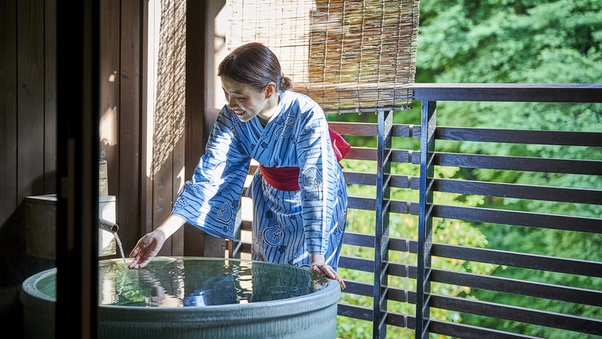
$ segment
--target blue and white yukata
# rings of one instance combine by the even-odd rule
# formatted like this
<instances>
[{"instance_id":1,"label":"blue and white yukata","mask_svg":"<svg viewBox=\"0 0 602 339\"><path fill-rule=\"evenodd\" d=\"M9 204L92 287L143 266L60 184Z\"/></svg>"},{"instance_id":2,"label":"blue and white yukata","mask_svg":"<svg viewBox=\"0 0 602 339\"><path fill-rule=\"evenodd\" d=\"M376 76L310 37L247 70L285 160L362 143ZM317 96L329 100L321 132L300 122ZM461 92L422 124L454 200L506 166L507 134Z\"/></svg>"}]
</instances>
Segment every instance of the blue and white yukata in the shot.
<instances>
[{"instance_id":1,"label":"blue and white yukata","mask_svg":"<svg viewBox=\"0 0 602 339\"><path fill-rule=\"evenodd\" d=\"M205 153L200 160L191 181L186 182L174 206L172 213L181 216L189 223L215 237L234 239L236 215L251 158L266 167L299 167L298 184L301 190L291 191L278 190L267 183L259 168L254 176L248 191L254 206L254 218L252 224L252 259L299 266L309 266L312 253L324 254L328 264L336 270L338 262L346 220L347 198L346 187L343 174L332 147L327 123L323 111L316 102L305 95L290 91L281 91L277 109L264 128L257 117L243 123L227 105L220 111L209 138Z\"/></svg>"}]
</instances>

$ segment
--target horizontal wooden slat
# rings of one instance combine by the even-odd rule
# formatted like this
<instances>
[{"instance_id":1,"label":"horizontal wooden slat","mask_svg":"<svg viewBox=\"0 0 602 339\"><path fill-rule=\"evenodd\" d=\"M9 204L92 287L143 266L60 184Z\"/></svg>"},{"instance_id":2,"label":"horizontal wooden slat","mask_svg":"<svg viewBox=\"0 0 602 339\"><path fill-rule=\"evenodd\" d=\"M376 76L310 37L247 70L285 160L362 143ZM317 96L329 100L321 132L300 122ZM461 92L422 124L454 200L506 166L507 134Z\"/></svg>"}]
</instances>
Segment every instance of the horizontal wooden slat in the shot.
<instances>
[{"instance_id":1,"label":"horizontal wooden slat","mask_svg":"<svg viewBox=\"0 0 602 339\"><path fill-rule=\"evenodd\" d=\"M432 255L442 257L466 260L531 269L595 277L602 277L602 263L590 261L572 259L560 258L538 255L479 248L441 244L433 244L432 251ZM417 244L412 241L411 249L416 250Z\"/></svg>"},{"instance_id":2,"label":"horizontal wooden slat","mask_svg":"<svg viewBox=\"0 0 602 339\"><path fill-rule=\"evenodd\" d=\"M454 323L431 319L429 326L429 330L434 333L442 334L456 338L471 339L493 338L500 339L541 339L541 338L525 335L501 331L486 328Z\"/></svg>"},{"instance_id":3,"label":"horizontal wooden slat","mask_svg":"<svg viewBox=\"0 0 602 339\"><path fill-rule=\"evenodd\" d=\"M376 202L375 199L359 197L348 197L348 208L355 209L374 211L376 206ZM418 204L405 201L396 201L392 200L389 202L390 206L390 211L394 213L407 214L411 213L413 214L417 213L418 208Z\"/></svg>"},{"instance_id":4,"label":"horizontal wooden slat","mask_svg":"<svg viewBox=\"0 0 602 339\"><path fill-rule=\"evenodd\" d=\"M390 208L390 212L395 213L405 214L409 214L418 210L419 206L419 204L415 202L414 203L407 201L406 201L389 200Z\"/></svg>"},{"instance_id":5,"label":"horizontal wooden slat","mask_svg":"<svg viewBox=\"0 0 602 339\"><path fill-rule=\"evenodd\" d=\"M377 178L376 179L376 174L370 173L351 172L345 171L344 174L347 186L352 184L356 185L375 186Z\"/></svg>"},{"instance_id":6,"label":"horizontal wooden slat","mask_svg":"<svg viewBox=\"0 0 602 339\"><path fill-rule=\"evenodd\" d=\"M389 285L388 298L390 300L392 300L400 302L409 303L415 304L416 300L416 292L398 288L390 287Z\"/></svg>"},{"instance_id":7,"label":"horizontal wooden slat","mask_svg":"<svg viewBox=\"0 0 602 339\"><path fill-rule=\"evenodd\" d=\"M486 182L466 180L435 179L434 190L444 192L464 194L473 194L489 196L524 199L564 202L591 204L602 204L602 191L579 188L568 188L544 186L526 185Z\"/></svg>"},{"instance_id":8,"label":"horizontal wooden slat","mask_svg":"<svg viewBox=\"0 0 602 339\"><path fill-rule=\"evenodd\" d=\"M346 156L345 159L349 159L368 160L376 161L376 149L372 148L351 147Z\"/></svg>"},{"instance_id":9,"label":"horizontal wooden slat","mask_svg":"<svg viewBox=\"0 0 602 339\"><path fill-rule=\"evenodd\" d=\"M393 150L392 152L392 156L391 160L392 162L401 163L406 163L419 164L420 162L420 152L416 152L411 150Z\"/></svg>"},{"instance_id":10,"label":"horizontal wooden slat","mask_svg":"<svg viewBox=\"0 0 602 339\"><path fill-rule=\"evenodd\" d=\"M595 306L602 306L602 292L533 282L489 276L467 273L449 271L437 269L432 269L432 281L495 291L533 297L536 297Z\"/></svg>"},{"instance_id":11,"label":"horizontal wooden slat","mask_svg":"<svg viewBox=\"0 0 602 339\"><path fill-rule=\"evenodd\" d=\"M356 147L352 147L347 154L345 158L346 159L377 161L377 150L374 148ZM415 152L411 150L391 150L391 161L399 163L406 163L419 164L420 160L420 152Z\"/></svg>"},{"instance_id":12,"label":"horizontal wooden slat","mask_svg":"<svg viewBox=\"0 0 602 339\"><path fill-rule=\"evenodd\" d=\"M452 206L440 205L434 205L434 216L444 218L449 218L459 220L466 220L482 222L488 222L502 224L543 228L581 232L602 233L602 219L557 215L513 211L484 208L476 208Z\"/></svg>"},{"instance_id":13,"label":"horizontal wooden slat","mask_svg":"<svg viewBox=\"0 0 602 339\"><path fill-rule=\"evenodd\" d=\"M414 100L445 101L489 101L512 102L586 102L597 103L602 102L602 84L480 84L474 83L452 84L439 84L435 83L427 84L417 84L414 85Z\"/></svg>"},{"instance_id":14,"label":"horizontal wooden slat","mask_svg":"<svg viewBox=\"0 0 602 339\"><path fill-rule=\"evenodd\" d=\"M415 317L404 314L396 313L392 312L388 312L387 315L386 319L387 325L397 326L398 327L414 329L415 327Z\"/></svg>"},{"instance_id":15,"label":"horizontal wooden slat","mask_svg":"<svg viewBox=\"0 0 602 339\"><path fill-rule=\"evenodd\" d=\"M349 172L344 172L345 177L347 185L355 184L356 185L375 186L377 178L375 173L371 173ZM392 188L409 188L417 190L419 185L419 181L417 177L413 177L404 175L390 175L391 179L390 184Z\"/></svg>"},{"instance_id":16,"label":"horizontal wooden slat","mask_svg":"<svg viewBox=\"0 0 602 339\"><path fill-rule=\"evenodd\" d=\"M332 122L332 121L328 123L329 127L338 133L344 136L346 135L359 136L377 136L378 133L377 128L377 124L363 123L341 122Z\"/></svg>"},{"instance_id":17,"label":"horizontal wooden slat","mask_svg":"<svg viewBox=\"0 0 602 339\"><path fill-rule=\"evenodd\" d=\"M407 265L389 262L389 269L388 274L392 276L393 276L416 279L416 266L411 265Z\"/></svg>"},{"instance_id":18,"label":"horizontal wooden slat","mask_svg":"<svg viewBox=\"0 0 602 339\"><path fill-rule=\"evenodd\" d=\"M337 315L344 316L356 319L369 321L373 319L372 318L373 311L371 308L363 307L341 303L339 303L338 306Z\"/></svg>"},{"instance_id":19,"label":"horizontal wooden slat","mask_svg":"<svg viewBox=\"0 0 602 339\"><path fill-rule=\"evenodd\" d=\"M451 153L436 153L435 158L435 164L441 166L449 166L467 168L475 168L524 171L554 173L584 174L591 175L602 175L602 161L557 159L525 157L503 156L480 155Z\"/></svg>"},{"instance_id":20,"label":"horizontal wooden slat","mask_svg":"<svg viewBox=\"0 0 602 339\"><path fill-rule=\"evenodd\" d=\"M417 253L417 243L418 242L407 239L393 238L391 238L389 244L391 245L389 246L390 250L393 250L405 252Z\"/></svg>"},{"instance_id":21,"label":"horizontal wooden slat","mask_svg":"<svg viewBox=\"0 0 602 339\"><path fill-rule=\"evenodd\" d=\"M586 147L590 146L597 147L602 146L602 133L586 132L556 131L524 130L495 129L475 128L443 127L437 127L435 135L437 139L442 140L470 141L483 142L516 143L527 144L581 146Z\"/></svg>"},{"instance_id":22,"label":"horizontal wooden slat","mask_svg":"<svg viewBox=\"0 0 602 339\"><path fill-rule=\"evenodd\" d=\"M369 210L374 211L375 209L375 200L376 199L359 197L349 196L348 199L348 208L356 209Z\"/></svg>"},{"instance_id":23,"label":"horizontal wooden slat","mask_svg":"<svg viewBox=\"0 0 602 339\"><path fill-rule=\"evenodd\" d=\"M359 282L351 281L346 280L345 283L346 283L346 287L343 292L348 293L365 296L372 297L374 289L372 284L363 283Z\"/></svg>"},{"instance_id":24,"label":"horizontal wooden slat","mask_svg":"<svg viewBox=\"0 0 602 339\"><path fill-rule=\"evenodd\" d=\"M374 272L374 262L371 260L352 257L342 255L339 260L339 268L345 268L363 271L368 272Z\"/></svg>"},{"instance_id":25,"label":"horizontal wooden slat","mask_svg":"<svg viewBox=\"0 0 602 339\"><path fill-rule=\"evenodd\" d=\"M362 246L369 247L373 247L374 245L374 236L365 234L350 232L345 232L343 240L344 243L350 245Z\"/></svg>"}]
</instances>

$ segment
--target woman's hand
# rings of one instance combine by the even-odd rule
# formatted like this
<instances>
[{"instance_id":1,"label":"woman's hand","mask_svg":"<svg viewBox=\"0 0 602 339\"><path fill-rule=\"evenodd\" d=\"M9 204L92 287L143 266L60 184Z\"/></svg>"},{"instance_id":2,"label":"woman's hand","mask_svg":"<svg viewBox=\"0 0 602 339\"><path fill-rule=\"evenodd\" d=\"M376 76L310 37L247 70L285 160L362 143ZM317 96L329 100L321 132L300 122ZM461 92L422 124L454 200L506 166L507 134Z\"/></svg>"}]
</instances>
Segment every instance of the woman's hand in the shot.
<instances>
[{"instance_id":1,"label":"woman's hand","mask_svg":"<svg viewBox=\"0 0 602 339\"><path fill-rule=\"evenodd\" d=\"M127 266L132 269L145 267L150 261L150 260L156 256L163 245L166 239L179 229L186 222L183 218L172 214L155 230L143 236L132 250L129 256L135 259Z\"/></svg>"},{"instance_id":2,"label":"woman's hand","mask_svg":"<svg viewBox=\"0 0 602 339\"><path fill-rule=\"evenodd\" d=\"M338 281L342 289L345 289L346 286L343 280L333 268L329 265L325 263L324 255L316 254L312 254L310 266L310 272L312 272L329 278Z\"/></svg>"},{"instance_id":3,"label":"woman's hand","mask_svg":"<svg viewBox=\"0 0 602 339\"><path fill-rule=\"evenodd\" d=\"M160 230L155 230L155 231L148 233L141 238L131 252L130 257L134 258L132 262L127 266L131 269L143 268L157 255L159 251L162 247L166 239L164 232Z\"/></svg>"}]
</instances>

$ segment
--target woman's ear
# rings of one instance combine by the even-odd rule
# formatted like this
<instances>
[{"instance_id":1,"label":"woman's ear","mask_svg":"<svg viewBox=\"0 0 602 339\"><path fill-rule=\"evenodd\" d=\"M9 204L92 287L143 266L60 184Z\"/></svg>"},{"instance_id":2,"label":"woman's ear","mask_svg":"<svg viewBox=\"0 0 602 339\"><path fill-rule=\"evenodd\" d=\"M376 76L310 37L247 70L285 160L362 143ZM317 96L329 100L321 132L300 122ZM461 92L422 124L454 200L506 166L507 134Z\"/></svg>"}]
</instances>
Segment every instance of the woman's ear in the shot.
<instances>
[{"instance_id":1,"label":"woman's ear","mask_svg":"<svg viewBox=\"0 0 602 339\"><path fill-rule=\"evenodd\" d=\"M273 82L269 82L265 89L265 98L268 99L273 95L276 93L276 84Z\"/></svg>"}]
</instances>

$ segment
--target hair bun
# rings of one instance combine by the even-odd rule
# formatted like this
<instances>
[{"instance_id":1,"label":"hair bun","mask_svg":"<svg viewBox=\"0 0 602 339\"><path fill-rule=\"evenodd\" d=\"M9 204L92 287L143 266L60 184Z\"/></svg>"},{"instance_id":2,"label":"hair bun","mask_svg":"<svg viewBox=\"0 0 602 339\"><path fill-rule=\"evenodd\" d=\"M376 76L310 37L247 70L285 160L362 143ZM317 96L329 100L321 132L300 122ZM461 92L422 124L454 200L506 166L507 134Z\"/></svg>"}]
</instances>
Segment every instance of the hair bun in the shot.
<instances>
[{"instance_id":1,"label":"hair bun","mask_svg":"<svg viewBox=\"0 0 602 339\"><path fill-rule=\"evenodd\" d=\"M283 91L290 90L292 90L294 85L291 79L285 76L282 76L280 82L279 89Z\"/></svg>"}]
</instances>

